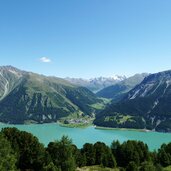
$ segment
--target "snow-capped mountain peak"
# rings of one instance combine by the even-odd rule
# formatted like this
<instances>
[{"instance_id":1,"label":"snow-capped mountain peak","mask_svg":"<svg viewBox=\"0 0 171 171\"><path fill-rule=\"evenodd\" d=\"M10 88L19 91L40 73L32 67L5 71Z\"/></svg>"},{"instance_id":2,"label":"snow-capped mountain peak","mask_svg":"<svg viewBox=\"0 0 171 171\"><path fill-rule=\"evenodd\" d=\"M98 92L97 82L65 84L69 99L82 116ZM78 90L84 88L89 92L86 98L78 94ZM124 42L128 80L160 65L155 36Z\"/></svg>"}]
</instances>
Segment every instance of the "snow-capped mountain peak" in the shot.
<instances>
[{"instance_id":1,"label":"snow-capped mountain peak","mask_svg":"<svg viewBox=\"0 0 171 171\"><path fill-rule=\"evenodd\" d=\"M91 91L96 92L104 88L115 84L126 79L126 76L121 76L115 75L111 77L98 77L87 79L77 78L79 79L75 78L66 78L66 80L72 83L77 85L86 87L91 90Z\"/></svg>"}]
</instances>

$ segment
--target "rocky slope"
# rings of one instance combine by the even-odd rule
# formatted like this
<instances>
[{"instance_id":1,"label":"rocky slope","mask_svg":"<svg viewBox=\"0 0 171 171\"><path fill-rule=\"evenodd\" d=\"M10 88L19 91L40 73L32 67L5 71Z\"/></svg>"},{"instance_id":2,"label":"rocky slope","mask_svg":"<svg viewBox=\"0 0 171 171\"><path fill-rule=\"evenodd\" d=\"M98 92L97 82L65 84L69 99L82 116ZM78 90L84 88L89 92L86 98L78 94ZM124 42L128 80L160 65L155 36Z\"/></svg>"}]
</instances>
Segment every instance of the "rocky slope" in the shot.
<instances>
[{"instance_id":1,"label":"rocky slope","mask_svg":"<svg viewBox=\"0 0 171 171\"><path fill-rule=\"evenodd\" d=\"M113 99L114 102L115 100L115 102L119 100L128 92L132 89L138 84L142 82L143 80L148 74L144 73L140 74L135 74L135 75L128 78L124 80L114 84L114 85L107 87L96 93L96 95L100 97Z\"/></svg>"},{"instance_id":2,"label":"rocky slope","mask_svg":"<svg viewBox=\"0 0 171 171\"><path fill-rule=\"evenodd\" d=\"M163 131L170 132L171 130L171 69L170 71L160 72L161 73L152 74L146 77L142 82L129 92L127 94L121 101L115 104L112 104L99 114L95 120L95 124L102 126L118 127L135 128L147 129L159 131Z\"/></svg>"}]
</instances>

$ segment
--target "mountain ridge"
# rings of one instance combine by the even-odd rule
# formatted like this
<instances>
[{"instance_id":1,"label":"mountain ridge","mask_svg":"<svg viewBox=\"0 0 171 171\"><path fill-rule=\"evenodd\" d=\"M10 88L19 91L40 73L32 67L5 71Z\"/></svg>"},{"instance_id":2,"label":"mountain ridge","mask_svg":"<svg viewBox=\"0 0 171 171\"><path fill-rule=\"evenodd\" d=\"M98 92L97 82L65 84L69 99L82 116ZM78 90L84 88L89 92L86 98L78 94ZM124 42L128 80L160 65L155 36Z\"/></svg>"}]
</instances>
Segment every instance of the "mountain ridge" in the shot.
<instances>
[{"instance_id":1,"label":"mountain ridge","mask_svg":"<svg viewBox=\"0 0 171 171\"><path fill-rule=\"evenodd\" d=\"M109 106L99 114L94 122L96 124L102 126L118 127L131 128L146 129L159 131L170 132L171 130L171 109L170 105L171 99L171 70L167 70L169 71L165 71L149 75L139 84L134 88L127 93L122 100L117 103L114 103Z\"/></svg>"},{"instance_id":2,"label":"mountain ridge","mask_svg":"<svg viewBox=\"0 0 171 171\"><path fill-rule=\"evenodd\" d=\"M54 77L50 77L30 72L22 71L16 68L9 66L0 67L0 85L1 89L0 93L1 97L0 104L0 121L4 122L13 123L23 123L27 120L32 120L39 123L50 122L56 122L58 119L72 115L80 117L86 115L90 116L95 113L95 109L90 106L103 101L98 99L92 92L85 88L74 85L65 80L61 78Z\"/></svg>"},{"instance_id":3,"label":"mountain ridge","mask_svg":"<svg viewBox=\"0 0 171 171\"><path fill-rule=\"evenodd\" d=\"M99 91L104 88L117 83L118 82L122 81L126 79L126 76L113 75L115 76L111 77L97 77L88 79L78 78L72 78L68 77L64 79L72 83L73 84L85 87L89 89L90 90L95 93Z\"/></svg>"},{"instance_id":4,"label":"mountain ridge","mask_svg":"<svg viewBox=\"0 0 171 171\"><path fill-rule=\"evenodd\" d=\"M105 98L110 98L114 101L118 101L119 100L128 92L132 89L138 84L142 82L145 77L149 75L150 74L144 73L140 74L136 74L121 81L115 84L105 88L100 91L96 93L97 96Z\"/></svg>"}]
</instances>

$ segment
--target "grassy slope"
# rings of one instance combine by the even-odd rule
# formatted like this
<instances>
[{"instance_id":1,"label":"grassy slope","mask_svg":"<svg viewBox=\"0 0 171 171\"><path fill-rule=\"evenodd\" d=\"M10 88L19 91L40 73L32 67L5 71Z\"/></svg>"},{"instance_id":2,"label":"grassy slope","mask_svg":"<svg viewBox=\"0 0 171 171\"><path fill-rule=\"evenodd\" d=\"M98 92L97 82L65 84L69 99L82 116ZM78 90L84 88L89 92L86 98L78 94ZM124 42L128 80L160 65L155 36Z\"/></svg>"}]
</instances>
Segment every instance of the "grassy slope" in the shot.
<instances>
[{"instance_id":1,"label":"grassy slope","mask_svg":"<svg viewBox=\"0 0 171 171\"><path fill-rule=\"evenodd\" d=\"M164 169L163 171L171 171L171 166L169 166L165 168Z\"/></svg>"},{"instance_id":2,"label":"grassy slope","mask_svg":"<svg viewBox=\"0 0 171 171\"><path fill-rule=\"evenodd\" d=\"M0 104L0 111L1 117L3 122L8 122L10 117L10 122L12 122L15 118L15 122L21 123L25 120L31 120L35 121L42 122L46 119L46 122L55 121L60 118L70 116L75 118L82 114L86 115L90 115L94 113L96 109L97 105L95 104L100 104L103 100L98 99L92 92L85 88L73 85L66 81L62 79L54 77L48 77L32 73L26 73L22 81L7 97L3 99Z\"/></svg>"},{"instance_id":3,"label":"grassy slope","mask_svg":"<svg viewBox=\"0 0 171 171\"><path fill-rule=\"evenodd\" d=\"M77 168L76 171L119 171L119 169L115 168L113 169L109 168L105 168L98 166L88 166L81 168Z\"/></svg>"},{"instance_id":4,"label":"grassy slope","mask_svg":"<svg viewBox=\"0 0 171 171\"><path fill-rule=\"evenodd\" d=\"M76 171L118 171L121 169L117 168L112 169L110 168L105 168L98 166L88 166L81 168L77 168ZM169 166L165 168L164 167L163 171L171 171L171 166Z\"/></svg>"}]
</instances>

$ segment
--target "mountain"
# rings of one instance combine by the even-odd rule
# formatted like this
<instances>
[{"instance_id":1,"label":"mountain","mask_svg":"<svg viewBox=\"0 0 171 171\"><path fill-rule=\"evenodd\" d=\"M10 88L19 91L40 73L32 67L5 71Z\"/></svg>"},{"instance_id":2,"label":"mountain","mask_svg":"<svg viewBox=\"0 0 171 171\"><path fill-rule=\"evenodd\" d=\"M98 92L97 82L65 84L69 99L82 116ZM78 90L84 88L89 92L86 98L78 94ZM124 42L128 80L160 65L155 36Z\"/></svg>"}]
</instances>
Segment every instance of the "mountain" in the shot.
<instances>
[{"instance_id":1,"label":"mountain","mask_svg":"<svg viewBox=\"0 0 171 171\"><path fill-rule=\"evenodd\" d=\"M129 92L127 94L120 102L114 104L114 103L109 106L99 114L94 122L97 125L111 127L117 127L145 129L170 132L171 130L171 74L171 70L167 71L149 75L142 82Z\"/></svg>"},{"instance_id":2,"label":"mountain","mask_svg":"<svg viewBox=\"0 0 171 171\"><path fill-rule=\"evenodd\" d=\"M6 97L17 85L19 85L22 79L21 79L25 74L25 72L18 70L18 69L11 66L3 66L5 67L0 67L0 101Z\"/></svg>"},{"instance_id":3,"label":"mountain","mask_svg":"<svg viewBox=\"0 0 171 171\"><path fill-rule=\"evenodd\" d=\"M63 79L55 77L50 77L20 70L11 66L4 66L0 68L0 122L17 123L23 123L27 121L33 121L38 123L51 122L57 121L58 119L72 115L74 116L93 115L95 111L94 107L91 107L97 103L103 102L97 98L92 92L85 88L74 85Z\"/></svg>"},{"instance_id":4,"label":"mountain","mask_svg":"<svg viewBox=\"0 0 171 171\"><path fill-rule=\"evenodd\" d=\"M144 78L148 75L147 73L144 73L140 74L136 74L133 76L126 79L124 79L124 80L114 84L114 85L107 87L96 93L97 96L105 98L110 98L114 100L112 101L117 101L121 99L125 94L126 93L130 91L132 89L138 84L142 82Z\"/></svg>"},{"instance_id":5,"label":"mountain","mask_svg":"<svg viewBox=\"0 0 171 171\"><path fill-rule=\"evenodd\" d=\"M99 91L104 88L117 83L121 81L126 79L126 77L124 76L120 76L116 75L112 77L99 77L90 79L74 78L65 78L65 80L66 80L73 84L85 87L89 89L90 90L95 93Z\"/></svg>"}]
</instances>

